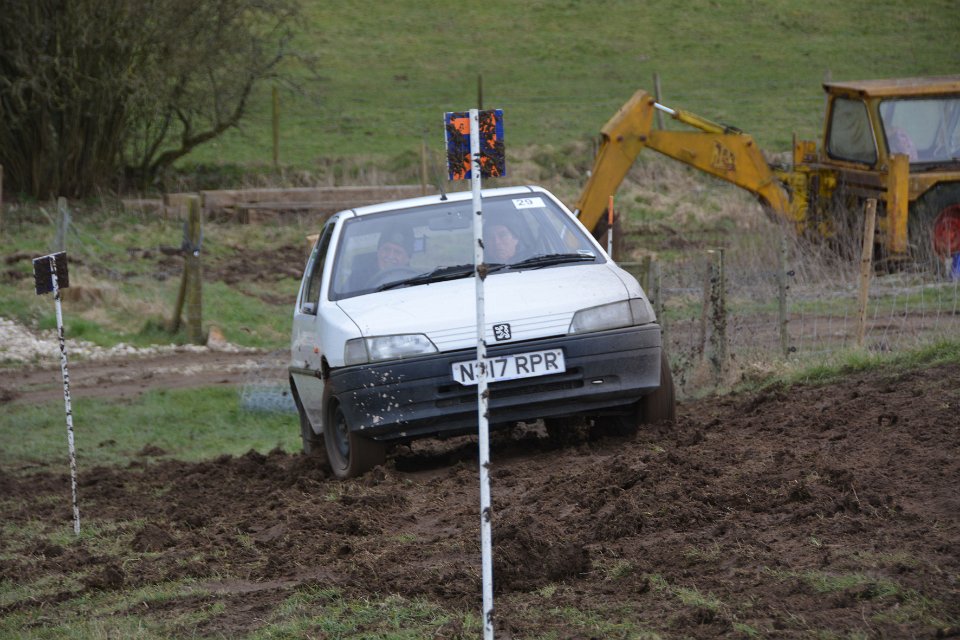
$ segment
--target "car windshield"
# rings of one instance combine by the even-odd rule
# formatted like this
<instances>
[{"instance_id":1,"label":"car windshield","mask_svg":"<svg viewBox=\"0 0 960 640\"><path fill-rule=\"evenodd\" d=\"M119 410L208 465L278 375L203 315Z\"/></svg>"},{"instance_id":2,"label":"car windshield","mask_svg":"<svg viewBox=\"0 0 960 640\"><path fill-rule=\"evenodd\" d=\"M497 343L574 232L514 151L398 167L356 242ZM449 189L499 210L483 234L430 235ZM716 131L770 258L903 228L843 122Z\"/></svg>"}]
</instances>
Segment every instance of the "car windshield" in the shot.
<instances>
[{"instance_id":1,"label":"car windshield","mask_svg":"<svg viewBox=\"0 0 960 640\"><path fill-rule=\"evenodd\" d=\"M356 217L344 221L335 257L329 299L336 300L393 288L417 285L473 276L473 239L472 200L458 202L442 202L415 208ZM550 268L603 261L579 225L551 199L541 194L484 197L483 205L485 261L493 274L519 270Z\"/></svg>"},{"instance_id":2,"label":"car windshield","mask_svg":"<svg viewBox=\"0 0 960 640\"><path fill-rule=\"evenodd\" d=\"M880 105L880 112L890 153L906 154L912 163L946 163L960 161L960 96L945 96L933 98L908 98L884 100Z\"/></svg>"}]
</instances>

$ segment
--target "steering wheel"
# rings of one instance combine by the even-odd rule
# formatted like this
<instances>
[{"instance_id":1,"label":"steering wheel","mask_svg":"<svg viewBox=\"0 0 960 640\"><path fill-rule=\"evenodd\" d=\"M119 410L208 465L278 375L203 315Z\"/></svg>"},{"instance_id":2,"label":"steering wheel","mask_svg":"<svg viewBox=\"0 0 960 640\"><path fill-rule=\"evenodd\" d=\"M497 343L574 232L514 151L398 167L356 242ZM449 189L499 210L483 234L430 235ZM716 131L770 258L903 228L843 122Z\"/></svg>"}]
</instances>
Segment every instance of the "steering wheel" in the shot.
<instances>
[{"instance_id":1,"label":"steering wheel","mask_svg":"<svg viewBox=\"0 0 960 640\"><path fill-rule=\"evenodd\" d=\"M421 271L408 267L395 267L397 268L387 269L379 272L373 276L367 285L372 288L377 288L385 284L420 275Z\"/></svg>"}]
</instances>

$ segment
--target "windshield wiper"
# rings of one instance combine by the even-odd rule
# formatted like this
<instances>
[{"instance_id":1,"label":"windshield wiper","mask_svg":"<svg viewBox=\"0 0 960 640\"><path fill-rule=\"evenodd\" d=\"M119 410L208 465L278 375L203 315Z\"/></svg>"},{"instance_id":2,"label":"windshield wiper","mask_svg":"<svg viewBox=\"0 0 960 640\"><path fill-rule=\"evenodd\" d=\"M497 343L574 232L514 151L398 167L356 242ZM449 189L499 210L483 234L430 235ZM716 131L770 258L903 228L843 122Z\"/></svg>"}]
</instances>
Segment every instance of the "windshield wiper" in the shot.
<instances>
[{"instance_id":1,"label":"windshield wiper","mask_svg":"<svg viewBox=\"0 0 960 640\"><path fill-rule=\"evenodd\" d=\"M538 255L506 266L510 269L534 269L561 264L579 262L592 262L596 260L596 256L591 253L558 253L556 254Z\"/></svg>"},{"instance_id":2,"label":"windshield wiper","mask_svg":"<svg viewBox=\"0 0 960 640\"><path fill-rule=\"evenodd\" d=\"M474 264L462 264L440 267L431 272L383 284L376 288L377 292L391 289L456 279L472 276L474 272ZM584 254L578 253L561 253L535 256L513 264L493 263L487 264L487 274L503 270L526 269L533 269L567 263L595 261L596 257L593 253Z\"/></svg>"},{"instance_id":3,"label":"windshield wiper","mask_svg":"<svg viewBox=\"0 0 960 640\"><path fill-rule=\"evenodd\" d=\"M474 271L474 264L462 264L460 265L444 266L427 273L396 281L386 283L377 287L376 291L382 291L390 289L417 285L456 279L466 277L472 275Z\"/></svg>"}]
</instances>

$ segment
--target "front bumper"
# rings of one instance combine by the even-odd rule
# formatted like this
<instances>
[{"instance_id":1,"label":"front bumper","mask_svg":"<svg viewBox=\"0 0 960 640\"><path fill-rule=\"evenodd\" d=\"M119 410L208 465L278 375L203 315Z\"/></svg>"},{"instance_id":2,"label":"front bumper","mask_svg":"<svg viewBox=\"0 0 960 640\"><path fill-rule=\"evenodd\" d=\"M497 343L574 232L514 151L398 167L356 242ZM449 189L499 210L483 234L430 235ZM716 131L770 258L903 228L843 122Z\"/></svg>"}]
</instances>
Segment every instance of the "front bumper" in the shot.
<instances>
[{"instance_id":1,"label":"front bumper","mask_svg":"<svg viewBox=\"0 0 960 640\"><path fill-rule=\"evenodd\" d=\"M491 424L509 423L540 418L596 413L623 408L659 387L660 374L661 332L658 324L487 347L488 357L558 348L563 349L567 371L563 373L489 384L489 420ZM401 441L429 435L475 432L478 424L476 386L462 386L451 378L452 363L475 359L474 349L382 363L344 367L331 371L328 382L332 396L339 402L351 428L377 440Z\"/></svg>"}]
</instances>

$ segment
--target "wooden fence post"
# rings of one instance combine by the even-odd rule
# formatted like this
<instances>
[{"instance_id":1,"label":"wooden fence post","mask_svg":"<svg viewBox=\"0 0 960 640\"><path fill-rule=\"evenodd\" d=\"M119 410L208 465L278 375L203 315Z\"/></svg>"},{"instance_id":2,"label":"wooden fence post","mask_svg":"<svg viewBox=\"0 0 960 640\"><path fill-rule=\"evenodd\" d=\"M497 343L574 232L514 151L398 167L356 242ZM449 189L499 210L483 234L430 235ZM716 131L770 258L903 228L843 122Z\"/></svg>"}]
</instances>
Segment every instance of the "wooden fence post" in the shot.
<instances>
[{"instance_id":1,"label":"wooden fence post","mask_svg":"<svg viewBox=\"0 0 960 640\"><path fill-rule=\"evenodd\" d=\"M666 319L664 316L664 305L662 297L662 278L661 265L659 261L653 261L653 304L655 313L658 321L661 327L662 334L666 334Z\"/></svg>"},{"instance_id":2,"label":"wooden fence post","mask_svg":"<svg viewBox=\"0 0 960 640\"><path fill-rule=\"evenodd\" d=\"M187 283L187 271L185 266L181 278L177 297L171 319L170 326L170 332L175 334L180 330L182 311L184 303Z\"/></svg>"},{"instance_id":3,"label":"wooden fence post","mask_svg":"<svg viewBox=\"0 0 960 640\"><path fill-rule=\"evenodd\" d=\"M865 208L865 220L862 251L860 265L860 286L858 306L858 320L856 346L862 348L865 336L869 289L872 270L873 249L876 220L876 200L871 198L866 201Z\"/></svg>"},{"instance_id":4,"label":"wooden fence post","mask_svg":"<svg viewBox=\"0 0 960 640\"><path fill-rule=\"evenodd\" d=\"M646 255L642 257L641 277L640 282L643 289L647 292L652 291L652 259L650 255Z\"/></svg>"},{"instance_id":5,"label":"wooden fence post","mask_svg":"<svg viewBox=\"0 0 960 640\"><path fill-rule=\"evenodd\" d=\"M660 75L655 72L653 76L654 83L655 99L657 103L662 103L661 94ZM656 117L657 127L660 131L664 129L664 123L662 110L656 109Z\"/></svg>"},{"instance_id":6,"label":"wooden fence post","mask_svg":"<svg viewBox=\"0 0 960 640\"><path fill-rule=\"evenodd\" d=\"M58 215L57 220L57 225L55 243L55 250L61 252L66 251L67 233L70 222L70 217L69 210L66 198L62 197L58 197L57 202Z\"/></svg>"},{"instance_id":7,"label":"wooden fence post","mask_svg":"<svg viewBox=\"0 0 960 640\"><path fill-rule=\"evenodd\" d=\"M188 341L193 344L204 344L205 340L202 331L202 273L200 255L202 240L202 226L199 196L192 196L187 199L188 218L184 230L184 235L182 247L185 253L184 268L171 322L171 330L174 334L179 331L181 324L181 316L186 305L186 324Z\"/></svg>"},{"instance_id":8,"label":"wooden fence post","mask_svg":"<svg viewBox=\"0 0 960 640\"><path fill-rule=\"evenodd\" d=\"M427 168L427 147L426 143L423 139L421 142L420 159L420 170L421 192L422 195L427 195L427 179L428 175Z\"/></svg>"},{"instance_id":9,"label":"wooden fence post","mask_svg":"<svg viewBox=\"0 0 960 640\"><path fill-rule=\"evenodd\" d=\"M785 232L781 232L780 239L780 247L777 279L778 283L778 300L779 332L781 349L785 358L790 354L787 309L787 291L788 287L787 282L787 245Z\"/></svg>"},{"instance_id":10,"label":"wooden fence post","mask_svg":"<svg viewBox=\"0 0 960 640\"><path fill-rule=\"evenodd\" d=\"M280 108L278 91L276 86L272 87L272 130L273 156L272 156L274 171L279 173L279 132Z\"/></svg>"},{"instance_id":11,"label":"wooden fence post","mask_svg":"<svg viewBox=\"0 0 960 640\"><path fill-rule=\"evenodd\" d=\"M722 383L726 368L728 347L727 332L726 291L725 274L725 250L721 248L712 253L716 253L716 262L715 275L711 282L711 293L710 297L712 306L711 321L712 326L711 343L712 349L711 362L714 368L715 378L718 385Z\"/></svg>"},{"instance_id":12,"label":"wooden fence post","mask_svg":"<svg viewBox=\"0 0 960 640\"><path fill-rule=\"evenodd\" d=\"M708 250L705 275L703 285L701 314L699 320L699 327L698 354L701 362L704 358L706 354L707 339L708 313L710 309L711 288L711 284L715 276L714 271L714 267L711 254L712 252Z\"/></svg>"},{"instance_id":13,"label":"wooden fence post","mask_svg":"<svg viewBox=\"0 0 960 640\"><path fill-rule=\"evenodd\" d=\"M188 222L188 230L190 241L185 262L186 271L190 274L186 290L186 319L188 340L193 344L206 344L202 331L202 268L200 254L202 239L202 224L199 197L194 197L189 201Z\"/></svg>"}]
</instances>

